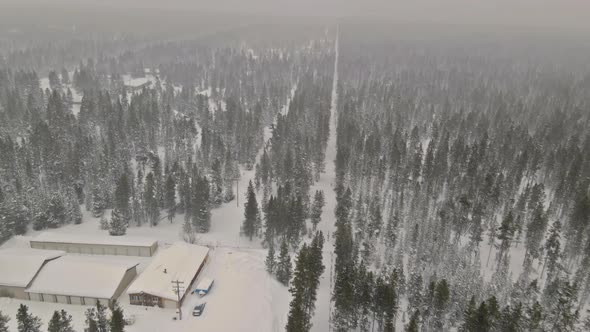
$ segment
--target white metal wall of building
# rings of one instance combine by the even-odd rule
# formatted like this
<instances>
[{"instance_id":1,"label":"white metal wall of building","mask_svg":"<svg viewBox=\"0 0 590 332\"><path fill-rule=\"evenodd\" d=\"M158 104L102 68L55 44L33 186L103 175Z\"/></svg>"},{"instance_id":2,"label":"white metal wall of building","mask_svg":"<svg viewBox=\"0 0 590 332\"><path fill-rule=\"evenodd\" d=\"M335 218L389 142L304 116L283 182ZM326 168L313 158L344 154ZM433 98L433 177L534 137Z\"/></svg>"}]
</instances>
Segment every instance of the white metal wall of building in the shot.
<instances>
[{"instance_id":1,"label":"white metal wall of building","mask_svg":"<svg viewBox=\"0 0 590 332\"><path fill-rule=\"evenodd\" d=\"M61 250L70 253L84 254L101 255L139 256L140 257L151 257L157 251L157 243L155 243L151 246L136 246L114 245L92 244L62 243L58 243L38 241L31 240L30 242L31 248L53 250Z\"/></svg>"},{"instance_id":2,"label":"white metal wall of building","mask_svg":"<svg viewBox=\"0 0 590 332\"><path fill-rule=\"evenodd\" d=\"M28 300L28 297L25 292L25 287L10 286L0 285L0 297L6 297L19 299Z\"/></svg>"},{"instance_id":3,"label":"white metal wall of building","mask_svg":"<svg viewBox=\"0 0 590 332\"><path fill-rule=\"evenodd\" d=\"M92 258L98 263L93 263L90 257L85 258L81 256L67 256L68 260L59 265L59 259L54 265L50 264L48 266L25 292L27 299L43 302L82 305L95 305L99 301L105 305L109 305L120 296L137 275L137 264L127 268L131 263L118 264L108 263L108 265L102 264L102 258ZM87 280L102 273L107 273L88 283L88 287L81 287L80 283L61 280L59 276L66 274L76 280ZM97 293L93 286L101 290ZM106 275L111 280L104 280ZM108 270L109 266L112 270Z\"/></svg>"},{"instance_id":4,"label":"white metal wall of building","mask_svg":"<svg viewBox=\"0 0 590 332\"><path fill-rule=\"evenodd\" d=\"M164 308L176 309L177 307L177 301L167 300L169 299L163 299L163 303L162 303Z\"/></svg>"}]
</instances>

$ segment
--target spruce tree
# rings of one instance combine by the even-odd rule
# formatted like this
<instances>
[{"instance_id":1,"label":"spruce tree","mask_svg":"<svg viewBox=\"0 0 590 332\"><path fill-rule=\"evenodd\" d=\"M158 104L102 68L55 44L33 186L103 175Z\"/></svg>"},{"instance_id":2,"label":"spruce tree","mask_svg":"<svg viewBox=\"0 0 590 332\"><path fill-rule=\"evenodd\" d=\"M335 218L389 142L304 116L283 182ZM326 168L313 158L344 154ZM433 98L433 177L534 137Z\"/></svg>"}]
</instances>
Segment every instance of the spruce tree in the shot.
<instances>
[{"instance_id":1,"label":"spruce tree","mask_svg":"<svg viewBox=\"0 0 590 332\"><path fill-rule=\"evenodd\" d=\"M528 331L536 331L541 330L543 324L544 316L543 312L543 308L539 302L535 301L527 310L527 323L526 323Z\"/></svg>"},{"instance_id":2,"label":"spruce tree","mask_svg":"<svg viewBox=\"0 0 590 332\"><path fill-rule=\"evenodd\" d=\"M436 322L435 320L435 325L439 329L443 329L443 325L446 320L444 316L446 311L447 304L450 299L450 293L449 286L446 280L447 279L443 279L436 284L436 288L434 292L434 302L435 316Z\"/></svg>"},{"instance_id":3,"label":"spruce tree","mask_svg":"<svg viewBox=\"0 0 590 332\"><path fill-rule=\"evenodd\" d=\"M121 236L126 234L127 226L127 224L125 218L123 214L119 209L117 206L116 208L112 210L111 215L111 219L109 223L109 234L113 236Z\"/></svg>"},{"instance_id":4,"label":"spruce tree","mask_svg":"<svg viewBox=\"0 0 590 332\"><path fill-rule=\"evenodd\" d=\"M336 256L335 267L335 277L334 288L332 296L334 303L334 326L336 330L348 330L353 327L353 316L355 308L355 296L354 292L355 268L356 263L353 246L354 246L349 222L343 220L342 224L337 221L337 227L335 243L335 252Z\"/></svg>"},{"instance_id":5,"label":"spruce tree","mask_svg":"<svg viewBox=\"0 0 590 332\"><path fill-rule=\"evenodd\" d=\"M21 304L19 307L16 317L17 321L17 328L18 332L40 332L41 321L38 317L34 316L28 312L28 306Z\"/></svg>"},{"instance_id":6,"label":"spruce tree","mask_svg":"<svg viewBox=\"0 0 590 332\"><path fill-rule=\"evenodd\" d=\"M107 317L107 307L103 305L100 301L97 301L96 308L96 321L98 329L98 332L108 332L109 323Z\"/></svg>"},{"instance_id":7,"label":"spruce tree","mask_svg":"<svg viewBox=\"0 0 590 332\"><path fill-rule=\"evenodd\" d=\"M61 332L61 317L58 311L54 311L53 315L48 325L48 332Z\"/></svg>"},{"instance_id":8,"label":"spruce tree","mask_svg":"<svg viewBox=\"0 0 590 332\"><path fill-rule=\"evenodd\" d=\"M271 241L269 245L267 256L265 261L266 267L267 272L272 275L275 271L276 264L275 257L275 253L273 241Z\"/></svg>"},{"instance_id":9,"label":"spruce tree","mask_svg":"<svg viewBox=\"0 0 590 332\"><path fill-rule=\"evenodd\" d=\"M321 216L323 208L325 204L325 200L323 191L319 190L317 190L314 196L314 200L311 212L311 222L313 226L314 232L321 220Z\"/></svg>"},{"instance_id":10,"label":"spruce tree","mask_svg":"<svg viewBox=\"0 0 590 332\"><path fill-rule=\"evenodd\" d=\"M113 305L111 318L109 322L110 332L124 332L125 325L124 314L122 308L115 302Z\"/></svg>"},{"instance_id":11,"label":"spruce tree","mask_svg":"<svg viewBox=\"0 0 590 332\"><path fill-rule=\"evenodd\" d=\"M308 260L309 252L307 245L304 243L297 257L293 278L289 290L292 296L286 328L286 331L291 332L303 332L307 331L311 328L310 323L307 318L305 307L305 288L309 287L306 282L307 281L306 274L306 265Z\"/></svg>"},{"instance_id":12,"label":"spruce tree","mask_svg":"<svg viewBox=\"0 0 590 332\"><path fill-rule=\"evenodd\" d=\"M167 210L167 216L170 222L174 219L176 212L176 184L174 178L172 174L168 174L165 185L165 202L164 206Z\"/></svg>"},{"instance_id":13,"label":"spruce tree","mask_svg":"<svg viewBox=\"0 0 590 332\"><path fill-rule=\"evenodd\" d=\"M155 179L154 175L151 171L146 178L144 197L146 214L151 226L155 226L158 224L160 215L159 203L157 197L157 191Z\"/></svg>"},{"instance_id":14,"label":"spruce tree","mask_svg":"<svg viewBox=\"0 0 590 332\"><path fill-rule=\"evenodd\" d=\"M219 159L215 159L211 167L212 174L211 191L211 203L216 207L220 206L224 199L223 194L223 188L224 190L221 163Z\"/></svg>"},{"instance_id":15,"label":"spruce tree","mask_svg":"<svg viewBox=\"0 0 590 332\"><path fill-rule=\"evenodd\" d=\"M0 311L0 332L9 332L8 325L8 321L9 323L10 319L9 317L5 315Z\"/></svg>"},{"instance_id":16,"label":"spruce tree","mask_svg":"<svg viewBox=\"0 0 590 332\"><path fill-rule=\"evenodd\" d=\"M478 328L476 318L477 311L476 306L475 298L476 297L472 296L468 304L468 305L463 314L464 320L463 318L463 323L461 326L460 331L465 332L474 332L478 331Z\"/></svg>"},{"instance_id":17,"label":"spruce tree","mask_svg":"<svg viewBox=\"0 0 590 332\"><path fill-rule=\"evenodd\" d=\"M94 308L88 308L85 313L85 322L86 326L85 331L90 332L99 332L99 331L96 314L96 309Z\"/></svg>"},{"instance_id":18,"label":"spruce tree","mask_svg":"<svg viewBox=\"0 0 590 332\"><path fill-rule=\"evenodd\" d=\"M408 324L405 329L406 332L419 332L420 330L419 322L420 316L420 314L418 310L416 310L412 315Z\"/></svg>"},{"instance_id":19,"label":"spruce tree","mask_svg":"<svg viewBox=\"0 0 590 332\"><path fill-rule=\"evenodd\" d=\"M548 271L548 279L552 276L557 266L560 254L560 246L561 248L560 240L561 224L559 221L555 221L550 229L549 234L546 241L544 245L545 251L545 259L541 273L541 277L542 279L546 267Z\"/></svg>"},{"instance_id":20,"label":"spruce tree","mask_svg":"<svg viewBox=\"0 0 590 332\"><path fill-rule=\"evenodd\" d=\"M288 286L291 278L291 272L292 268L290 255L289 255L287 243L283 240L281 244L279 255L276 267L276 277L278 281L287 286Z\"/></svg>"},{"instance_id":21,"label":"spruce tree","mask_svg":"<svg viewBox=\"0 0 590 332\"><path fill-rule=\"evenodd\" d=\"M48 325L48 332L74 332L72 325L72 316L68 314L63 308L61 311L55 311Z\"/></svg>"},{"instance_id":22,"label":"spruce tree","mask_svg":"<svg viewBox=\"0 0 590 332\"><path fill-rule=\"evenodd\" d=\"M577 308L577 292L576 285L569 282L568 280L558 282L558 292L557 303L553 304L553 309L551 313L551 325L553 330L566 332L571 331L575 331L575 329L579 319L579 311Z\"/></svg>"},{"instance_id":23,"label":"spruce tree","mask_svg":"<svg viewBox=\"0 0 590 332\"><path fill-rule=\"evenodd\" d=\"M98 218L102 216L104 211L105 205L104 200L100 192L98 187L94 187L93 189L92 196L92 215L96 218Z\"/></svg>"},{"instance_id":24,"label":"spruce tree","mask_svg":"<svg viewBox=\"0 0 590 332\"><path fill-rule=\"evenodd\" d=\"M501 318L499 323L498 330L502 331L511 332L523 331L525 329L524 324L525 317L523 311L523 307L521 303L517 303L514 307L506 306L503 310L501 314Z\"/></svg>"},{"instance_id":25,"label":"spruce tree","mask_svg":"<svg viewBox=\"0 0 590 332\"><path fill-rule=\"evenodd\" d=\"M256 234L259 228L258 222L259 216L259 210L253 185L251 180L249 183L247 195L247 201L245 204L244 219L242 229L243 234L247 236L251 240Z\"/></svg>"},{"instance_id":26,"label":"spruce tree","mask_svg":"<svg viewBox=\"0 0 590 332\"><path fill-rule=\"evenodd\" d=\"M195 231L199 233L205 233L210 231L210 217L211 219L209 196L209 183L206 177L198 177L194 180L196 182L193 189L193 200L191 203L192 220Z\"/></svg>"},{"instance_id":27,"label":"spruce tree","mask_svg":"<svg viewBox=\"0 0 590 332\"><path fill-rule=\"evenodd\" d=\"M497 259L498 261L498 265L500 267L507 252L510 248L512 239L515 231L514 222L514 217L512 211L509 211L502 221L501 225L498 229L497 238L500 242L499 250Z\"/></svg>"},{"instance_id":28,"label":"spruce tree","mask_svg":"<svg viewBox=\"0 0 590 332\"><path fill-rule=\"evenodd\" d=\"M130 188L128 179L126 173L123 173L118 180L116 185L115 194L115 208L117 208L121 214L125 221L129 221L131 218L131 209L129 199L131 190Z\"/></svg>"}]
</instances>

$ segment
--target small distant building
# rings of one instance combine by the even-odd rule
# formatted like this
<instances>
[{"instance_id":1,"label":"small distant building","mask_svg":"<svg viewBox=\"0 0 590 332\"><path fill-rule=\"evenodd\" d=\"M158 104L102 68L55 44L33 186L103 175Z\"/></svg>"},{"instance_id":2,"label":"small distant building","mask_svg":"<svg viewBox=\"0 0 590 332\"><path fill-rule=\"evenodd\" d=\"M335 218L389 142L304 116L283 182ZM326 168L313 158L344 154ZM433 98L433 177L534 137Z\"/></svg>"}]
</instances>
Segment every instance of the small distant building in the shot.
<instances>
[{"instance_id":1,"label":"small distant building","mask_svg":"<svg viewBox=\"0 0 590 332\"><path fill-rule=\"evenodd\" d=\"M143 83L135 85L125 85L125 88L127 92L132 93L136 92L140 92L145 88L149 88L152 84L151 80Z\"/></svg>"},{"instance_id":2,"label":"small distant building","mask_svg":"<svg viewBox=\"0 0 590 332\"><path fill-rule=\"evenodd\" d=\"M166 249L161 250L151 263L131 285L127 291L130 298L130 303L135 305L154 306L165 308L176 308L179 304L181 305L186 295L190 293L190 288L207 261L209 256L209 249L206 247L179 242ZM174 290L172 281L180 281L182 287L178 295ZM178 300L180 297L180 304Z\"/></svg>"},{"instance_id":3,"label":"small distant building","mask_svg":"<svg viewBox=\"0 0 590 332\"><path fill-rule=\"evenodd\" d=\"M139 237L127 236L111 236L106 234L96 235L74 234L44 232L30 241L30 248L52 250L61 250L69 253L103 255L113 255L150 257L154 255L158 247L157 241L152 239Z\"/></svg>"},{"instance_id":4,"label":"small distant building","mask_svg":"<svg viewBox=\"0 0 590 332\"><path fill-rule=\"evenodd\" d=\"M99 301L104 305L111 305L125 290L137 274L136 268L138 264L133 262L110 261L103 257L74 256L62 256L50 262L43 267L26 291L30 300L36 301L67 304L88 305L94 305Z\"/></svg>"},{"instance_id":5,"label":"small distant building","mask_svg":"<svg viewBox=\"0 0 590 332\"><path fill-rule=\"evenodd\" d=\"M63 251L41 250L26 248L12 248L0 250L0 297L8 297L27 300L29 299L28 294L24 291L29 287L44 265L51 261L60 257L65 253Z\"/></svg>"}]
</instances>

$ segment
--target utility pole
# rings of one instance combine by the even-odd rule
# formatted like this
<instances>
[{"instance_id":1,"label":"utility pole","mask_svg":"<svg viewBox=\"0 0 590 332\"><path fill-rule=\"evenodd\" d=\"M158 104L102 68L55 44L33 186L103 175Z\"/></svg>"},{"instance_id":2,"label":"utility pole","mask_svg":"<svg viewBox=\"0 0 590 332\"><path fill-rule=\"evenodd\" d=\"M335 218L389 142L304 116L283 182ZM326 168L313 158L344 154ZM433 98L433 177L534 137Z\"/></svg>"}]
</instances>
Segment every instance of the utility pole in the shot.
<instances>
[{"instance_id":1,"label":"utility pole","mask_svg":"<svg viewBox=\"0 0 590 332\"><path fill-rule=\"evenodd\" d=\"M177 303L177 308L179 316L179 320L182 320L181 298L181 291L185 290L184 289L184 285L183 287L184 281L174 280L172 282L174 291L177 295L178 300Z\"/></svg>"}]
</instances>

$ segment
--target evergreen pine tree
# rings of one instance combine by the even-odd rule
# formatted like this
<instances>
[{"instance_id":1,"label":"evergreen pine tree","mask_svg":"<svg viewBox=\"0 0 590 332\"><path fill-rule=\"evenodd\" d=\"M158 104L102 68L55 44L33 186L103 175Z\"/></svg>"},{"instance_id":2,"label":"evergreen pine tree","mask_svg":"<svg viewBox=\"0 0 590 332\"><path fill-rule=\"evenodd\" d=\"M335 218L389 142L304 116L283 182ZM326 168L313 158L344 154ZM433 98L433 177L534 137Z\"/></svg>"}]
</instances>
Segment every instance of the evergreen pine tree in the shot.
<instances>
[{"instance_id":1,"label":"evergreen pine tree","mask_svg":"<svg viewBox=\"0 0 590 332\"><path fill-rule=\"evenodd\" d=\"M107 308L99 301L97 301L96 308L96 321L98 329L98 332L108 332L109 323L107 317L107 311L106 313Z\"/></svg>"},{"instance_id":2,"label":"evergreen pine tree","mask_svg":"<svg viewBox=\"0 0 590 332\"><path fill-rule=\"evenodd\" d=\"M117 206L116 208L112 210L111 215L111 219L109 223L109 234L113 236L121 236L126 234L127 227L127 223L123 214L119 209Z\"/></svg>"},{"instance_id":3,"label":"evergreen pine tree","mask_svg":"<svg viewBox=\"0 0 590 332\"><path fill-rule=\"evenodd\" d=\"M167 210L167 216L170 222L174 219L176 212L176 184L174 178L172 174L168 174L165 185L165 202L164 206Z\"/></svg>"},{"instance_id":4,"label":"evergreen pine tree","mask_svg":"<svg viewBox=\"0 0 590 332\"><path fill-rule=\"evenodd\" d=\"M124 314L122 308L115 302L113 305L111 318L109 322L110 332L124 332L125 325Z\"/></svg>"},{"instance_id":5,"label":"evergreen pine tree","mask_svg":"<svg viewBox=\"0 0 590 332\"><path fill-rule=\"evenodd\" d=\"M123 173L117 182L115 192L115 206L119 211L126 223L131 219L131 210L130 203L129 199L131 190L130 188L128 179L126 173Z\"/></svg>"},{"instance_id":6,"label":"evergreen pine tree","mask_svg":"<svg viewBox=\"0 0 590 332\"><path fill-rule=\"evenodd\" d=\"M258 222L259 218L259 210L253 185L251 180L249 183L247 195L247 201L245 204L244 221L242 227L242 231L244 235L248 236L251 241L254 235L255 235L259 228Z\"/></svg>"},{"instance_id":7,"label":"evergreen pine tree","mask_svg":"<svg viewBox=\"0 0 590 332\"><path fill-rule=\"evenodd\" d=\"M94 308L88 308L85 313L85 320L86 326L85 331L90 332L99 332L99 331L96 314L96 309Z\"/></svg>"},{"instance_id":8,"label":"evergreen pine tree","mask_svg":"<svg viewBox=\"0 0 590 332\"><path fill-rule=\"evenodd\" d=\"M268 252L265 263L266 265L266 269L269 274L274 274L276 265L275 257L275 253L273 241L270 241Z\"/></svg>"},{"instance_id":9,"label":"evergreen pine tree","mask_svg":"<svg viewBox=\"0 0 590 332\"><path fill-rule=\"evenodd\" d=\"M558 294L557 303L555 303L551 314L551 322L552 330L568 332L569 331L575 331L575 329L579 319L579 312L577 308L577 291L575 285L566 280L558 282Z\"/></svg>"},{"instance_id":10,"label":"evergreen pine tree","mask_svg":"<svg viewBox=\"0 0 590 332\"><path fill-rule=\"evenodd\" d=\"M406 332L419 332L420 330L419 324L420 314L418 310L416 310L412 315L408 324L405 329Z\"/></svg>"},{"instance_id":11,"label":"evergreen pine tree","mask_svg":"<svg viewBox=\"0 0 590 332\"><path fill-rule=\"evenodd\" d=\"M449 286L446 280L447 279L443 279L437 283L434 293L434 299L435 321L435 326L439 329L443 329L443 325L446 320L444 316L446 311L447 304L450 299L450 293Z\"/></svg>"},{"instance_id":12,"label":"evergreen pine tree","mask_svg":"<svg viewBox=\"0 0 590 332\"><path fill-rule=\"evenodd\" d=\"M0 312L0 332L9 332L8 327L8 323L10 320L11 319L7 316L2 314L1 310Z\"/></svg>"},{"instance_id":13,"label":"evergreen pine tree","mask_svg":"<svg viewBox=\"0 0 590 332\"><path fill-rule=\"evenodd\" d=\"M505 218L502 221L501 225L498 229L497 237L500 242L500 245L498 255L498 266L501 266L502 263L507 251L510 249L512 239L515 231L514 222L514 217L512 211L509 211Z\"/></svg>"},{"instance_id":14,"label":"evergreen pine tree","mask_svg":"<svg viewBox=\"0 0 590 332\"><path fill-rule=\"evenodd\" d=\"M470 300L468 305L463 314L464 318L464 322L461 326L460 331L465 332L474 332L478 331L478 328L476 318L477 311L476 310L476 305L475 298L473 295Z\"/></svg>"},{"instance_id":15,"label":"evergreen pine tree","mask_svg":"<svg viewBox=\"0 0 590 332\"><path fill-rule=\"evenodd\" d=\"M48 325L48 332L74 332L72 325L72 316L68 314L63 308L61 311L55 311Z\"/></svg>"},{"instance_id":16,"label":"evergreen pine tree","mask_svg":"<svg viewBox=\"0 0 590 332\"><path fill-rule=\"evenodd\" d=\"M160 212L159 205L157 197L157 191L155 179L154 175L151 171L146 178L144 197L146 214L151 226L155 226L159 223Z\"/></svg>"},{"instance_id":17,"label":"evergreen pine tree","mask_svg":"<svg viewBox=\"0 0 590 332\"><path fill-rule=\"evenodd\" d=\"M16 317L17 321L17 328L18 332L40 332L41 321L38 317L34 316L28 312L28 306L24 305L25 304L20 304Z\"/></svg>"},{"instance_id":18,"label":"evergreen pine tree","mask_svg":"<svg viewBox=\"0 0 590 332\"><path fill-rule=\"evenodd\" d=\"M557 266L560 254L560 240L561 224L559 221L555 221L550 229L549 234L544 246L545 250L545 259L541 273L541 277L542 277L546 268L547 268L548 272L548 276L552 276Z\"/></svg>"},{"instance_id":19,"label":"evergreen pine tree","mask_svg":"<svg viewBox=\"0 0 590 332\"><path fill-rule=\"evenodd\" d=\"M501 318L499 322L498 330L502 331L511 332L516 332L524 330L524 316L521 303L517 303L514 307L506 306L503 310L501 314Z\"/></svg>"},{"instance_id":20,"label":"evergreen pine tree","mask_svg":"<svg viewBox=\"0 0 590 332\"><path fill-rule=\"evenodd\" d=\"M292 296L286 328L286 331L291 332L302 332L309 331L310 327L310 324L307 319L304 305L305 301L305 288L310 286L306 284L306 268L309 252L307 245L304 243L297 257L293 278L289 290Z\"/></svg>"},{"instance_id":21,"label":"evergreen pine tree","mask_svg":"<svg viewBox=\"0 0 590 332\"><path fill-rule=\"evenodd\" d=\"M99 187L94 187L93 191L92 192L92 215L96 218L98 218L102 216L104 211L105 205L103 198L98 188Z\"/></svg>"},{"instance_id":22,"label":"evergreen pine tree","mask_svg":"<svg viewBox=\"0 0 590 332\"><path fill-rule=\"evenodd\" d=\"M195 180L195 184L193 190L193 200L191 204L192 218L194 228L196 232L201 233L205 233L209 231L210 227L210 217L211 219L209 196L209 183L206 177L197 177Z\"/></svg>"},{"instance_id":23,"label":"evergreen pine tree","mask_svg":"<svg viewBox=\"0 0 590 332\"><path fill-rule=\"evenodd\" d=\"M311 222L313 226L314 232L317 227L318 224L321 220L321 216L323 208L325 204L324 194L322 190L317 190L314 196L314 200L311 212Z\"/></svg>"},{"instance_id":24,"label":"evergreen pine tree","mask_svg":"<svg viewBox=\"0 0 590 332\"><path fill-rule=\"evenodd\" d=\"M289 255L287 243L283 240L281 244L279 255L276 267L276 277L278 281L287 286L288 286L291 278L291 272L292 268L290 255Z\"/></svg>"},{"instance_id":25,"label":"evergreen pine tree","mask_svg":"<svg viewBox=\"0 0 590 332\"><path fill-rule=\"evenodd\" d=\"M58 311L54 311L53 315L48 325L48 332L61 332L61 317Z\"/></svg>"},{"instance_id":26,"label":"evergreen pine tree","mask_svg":"<svg viewBox=\"0 0 590 332\"><path fill-rule=\"evenodd\" d=\"M527 309L527 331L537 331L541 330L543 321L544 320L543 309L541 305L537 300Z\"/></svg>"},{"instance_id":27,"label":"evergreen pine tree","mask_svg":"<svg viewBox=\"0 0 590 332\"><path fill-rule=\"evenodd\" d=\"M223 192L224 187L223 184L223 179L222 174L221 163L219 159L215 159L211 167L212 174L211 191L211 202L215 207L220 206L224 199Z\"/></svg>"}]
</instances>

